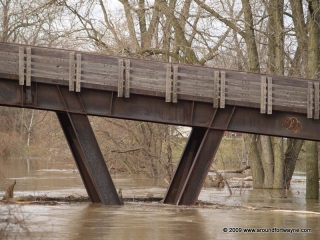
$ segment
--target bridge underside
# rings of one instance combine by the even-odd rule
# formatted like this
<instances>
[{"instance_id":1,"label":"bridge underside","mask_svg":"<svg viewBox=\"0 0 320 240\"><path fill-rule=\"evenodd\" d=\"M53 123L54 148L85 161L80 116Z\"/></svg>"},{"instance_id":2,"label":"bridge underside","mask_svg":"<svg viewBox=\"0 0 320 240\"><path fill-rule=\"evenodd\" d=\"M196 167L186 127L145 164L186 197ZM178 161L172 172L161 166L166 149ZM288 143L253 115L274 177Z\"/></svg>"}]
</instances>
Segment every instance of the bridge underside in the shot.
<instances>
[{"instance_id":1,"label":"bridge underside","mask_svg":"<svg viewBox=\"0 0 320 240\"><path fill-rule=\"evenodd\" d=\"M192 127L192 131L163 202L180 205L191 205L196 202L218 147L225 131L233 131L314 140L319 141L320 122L315 120L306 118L304 114L280 112L273 111L272 115L260 114L259 109L236 106L227 106L223 109L212 108L212 104L182 100L177 103L166 103L162 98L131 94L129 98L118 98L115 92L102 91L84 88L78 93L69 91L67 86L38 83L33 83L31 87L19 86L16 81L5 79L0 79L0 105L16 107L21 107L53 111L56 112L74 157L88 194L92 201L98 203L120 205L120 201L89 122L87 116L90 115L180 125Z\"/></svg>"}]
</instances>

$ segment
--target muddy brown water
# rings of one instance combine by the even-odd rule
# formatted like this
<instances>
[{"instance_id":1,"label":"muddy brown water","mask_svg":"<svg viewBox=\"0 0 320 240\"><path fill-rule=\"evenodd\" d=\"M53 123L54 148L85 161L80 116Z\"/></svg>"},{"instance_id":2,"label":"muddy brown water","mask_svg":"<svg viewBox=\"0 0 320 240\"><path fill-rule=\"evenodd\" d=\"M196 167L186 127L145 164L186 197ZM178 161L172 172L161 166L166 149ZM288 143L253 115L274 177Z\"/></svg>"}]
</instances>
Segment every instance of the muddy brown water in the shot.
<instances>
[{"instance_id":1,"label":"muddy brown water","mask_svg":"<svg viewBox=\"0 0 320 240\"><path fill-rule=\"evenodd\" d=\"M198 199L214 205L199 207L172 206L159 203L149 203L129 202L122 206L104 206L87 203L74 203L70 204L62 203L56 206L30 205L19 206L15 205L0 205L0 239L259 239L320 239L320 205L318 200L305 200L305 182L298 182L306 177L302 175L296 175L291 190L286 193L279 191L260 190L232 188L231 197L227 188L221 189L216 189L205 186ZM66 196L87 196L77 170L65 170L57 169L45 170L21 171L7 168L2 175L0 190L0 197L4 194L5 186L16 178L17 182L15 190L15 196L28 195ZM117 174L112 176L117 189L122 188L124 197L143 197L150 193L157 197L165 196L166 184L163 180L151 180L143 176L132 176L124 174ZM231 186L239 185L237 181L229 181ZM256 233L248 233L244 231L256 231Z\"/></svg>"}]
</instances>

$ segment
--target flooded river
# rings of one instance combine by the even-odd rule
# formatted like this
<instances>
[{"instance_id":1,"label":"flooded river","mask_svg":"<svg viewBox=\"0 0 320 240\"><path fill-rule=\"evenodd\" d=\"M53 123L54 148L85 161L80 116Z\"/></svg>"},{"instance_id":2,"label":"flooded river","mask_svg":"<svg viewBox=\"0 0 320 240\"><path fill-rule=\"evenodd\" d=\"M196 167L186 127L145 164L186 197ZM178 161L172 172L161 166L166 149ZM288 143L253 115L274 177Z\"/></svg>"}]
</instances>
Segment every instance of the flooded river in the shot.
<instances>
[{"instance_id":1,"label":"flooded river","mask_svg":"<svg viewBox=\"0 0 320 240\"><path fill-rule=\"evenodd\" d=\"M122 206L104 206L87 203L60 203L54 206L32 205L0 205L0 239L159 239L290 239L320 239L320 205L318 200L305 200L305 182L294 181L292 185L292 189L286 193L276 191L245 189L232 188L232 196L226 188L219 190L205 186L198 199L213 204L199 207L170 206L159 203L145 203L129 202ZM87 196L77 170L57 170L33 170L28 173L15 171L3 173L0 189L0 197L4 194L5 187L16 178L15 196L23 195L72 196ZM163 197L166 191L166 183L162 180L151 180L144 177L135 177L122 174L112 175L117 189L122 188L124 197L144 197L148 194L153 194L154 197ZM304 176L295 176L296 180L303 180ZM230 181L230 185L237 185L237 182ZM255 231L255 233L248 233L248 231Z\"/></svg>"}]
</instances>

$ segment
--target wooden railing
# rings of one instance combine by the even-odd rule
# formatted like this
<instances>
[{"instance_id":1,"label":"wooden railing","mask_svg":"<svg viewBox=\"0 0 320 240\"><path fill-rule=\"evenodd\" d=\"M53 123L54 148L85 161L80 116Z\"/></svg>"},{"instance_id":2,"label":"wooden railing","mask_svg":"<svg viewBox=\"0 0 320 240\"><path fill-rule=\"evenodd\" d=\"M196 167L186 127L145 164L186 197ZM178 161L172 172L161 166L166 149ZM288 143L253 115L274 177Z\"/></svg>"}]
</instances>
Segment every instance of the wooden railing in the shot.
<instances>
[{"instance_id":1,"label":"wooden railing","mask_svg":"<svg viewBox=\"0 0 320 240\"><path fill-rule=\"evenodd\" d=\"M177 103L180 99L212 103L215 108L224 108L225 104L258 108L262 114L272 114L272 110L306 113L308 118L319 119L319 81L316 80L258 74L222 69L176 64L146 60L111 56L99 54L50 48L45 48L5 43L0 43L0 77L19 80L20 85L32 86L32 82L44 82L50 84L58 84L68 86L70 91L80 92L82 88L91 88L103 90L116 91L119 97L130 98L130 93L162 97L167 102Z\"/></svg>"}]
</instances>

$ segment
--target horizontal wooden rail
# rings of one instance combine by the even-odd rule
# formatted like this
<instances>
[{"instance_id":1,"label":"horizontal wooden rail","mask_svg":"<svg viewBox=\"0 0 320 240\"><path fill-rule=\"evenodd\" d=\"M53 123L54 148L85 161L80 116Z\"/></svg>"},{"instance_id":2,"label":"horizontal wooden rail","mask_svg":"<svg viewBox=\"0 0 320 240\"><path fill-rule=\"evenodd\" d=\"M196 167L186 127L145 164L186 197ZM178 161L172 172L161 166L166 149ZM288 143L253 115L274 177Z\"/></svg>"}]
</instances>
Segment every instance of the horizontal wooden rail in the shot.
<instances>
[{"instance_id":1,"label":"horizontal wooden rail","mask_svg":"<svg viewBox=\"0 0 320 240\"><path fill-rule=\"evenodd\" d=\"M168 103L177 103L180 99L212 103L214 108L223 108L227 105L246 106L260 109L260 114L272 114L272 110L289 111L303 113L309 118L319 119L319 80L267 75L213 68L186 65L112 56L101 54L50 48L46 48L6 43L0 43L0 76L18 80L18 84L22 85L31 86L33 82L44 82L50 84L61 84L69 87L69 91L80 92L82 87L112 91L117 91L119 97L130 98L130 93L161 97Z\"/></svg>"}]
</instances>

